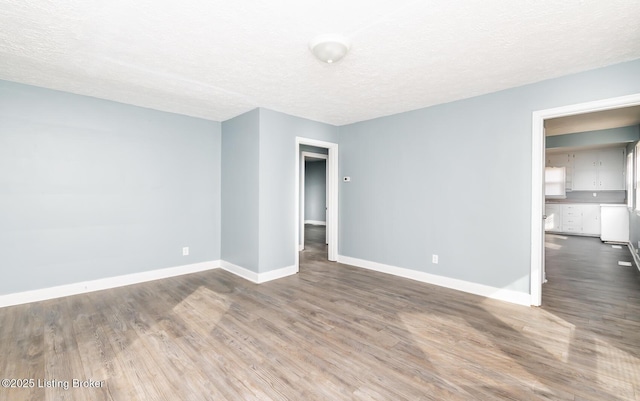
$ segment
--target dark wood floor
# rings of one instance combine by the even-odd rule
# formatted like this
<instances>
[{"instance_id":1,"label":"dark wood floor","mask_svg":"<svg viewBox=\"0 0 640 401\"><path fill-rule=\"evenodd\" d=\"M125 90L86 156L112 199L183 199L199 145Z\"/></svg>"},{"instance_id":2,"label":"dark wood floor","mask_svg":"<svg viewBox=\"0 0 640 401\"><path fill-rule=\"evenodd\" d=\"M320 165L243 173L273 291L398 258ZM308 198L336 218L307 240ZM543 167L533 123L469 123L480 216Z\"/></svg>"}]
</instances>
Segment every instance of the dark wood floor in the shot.
<instances>
[{"instance_id":1,"label":"dark wood floor","mask_svg":"<svg viewBox=\"0 0 640 401\"><path fill-rule=\"evenodd\" d=\"M222 270L211 271L82 295L0 309L0 378L55 380L91 379L104 381L103 388L0 388L0 400L422 400L640 400L640 279L636 267L619 267L617 260L630 260L628 250L616 250L591 238L548 236L548 283L544 285L544 305L541 309L518 306L326 261L322 227L309 227L307 248L301 254L301 273L257 286Z\"/></svg>"}]
</instances>

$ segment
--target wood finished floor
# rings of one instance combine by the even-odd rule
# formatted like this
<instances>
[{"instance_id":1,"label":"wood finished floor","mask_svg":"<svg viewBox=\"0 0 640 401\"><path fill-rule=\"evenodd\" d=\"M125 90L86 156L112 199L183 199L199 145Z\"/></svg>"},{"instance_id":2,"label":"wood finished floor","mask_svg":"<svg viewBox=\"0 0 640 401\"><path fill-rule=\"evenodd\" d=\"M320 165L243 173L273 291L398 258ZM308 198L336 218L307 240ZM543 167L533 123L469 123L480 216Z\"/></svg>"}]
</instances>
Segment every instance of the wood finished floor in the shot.
<instances>
[{"instance_id":1,"label":"wood finished floor","mask_svg":"<svg viewBox=\"0 0 640 401\"><path fill-rule=\"evenodd\" d=\"M0 400L421 400L640 400L640 275L635 267L618 267L617 260L631 260L628 249L614 249L593 238L547 236L549 282L544 287L544 307L536 308L523 307L326 261L322 227L308 227L306 250L301 253L301 272L297 275L256 286L221 269L110 290L0 309L0 378L61 380L84 379L104 380L104 388L91 389L33 388L0 388Z\"/></svg>"}]
</instances>

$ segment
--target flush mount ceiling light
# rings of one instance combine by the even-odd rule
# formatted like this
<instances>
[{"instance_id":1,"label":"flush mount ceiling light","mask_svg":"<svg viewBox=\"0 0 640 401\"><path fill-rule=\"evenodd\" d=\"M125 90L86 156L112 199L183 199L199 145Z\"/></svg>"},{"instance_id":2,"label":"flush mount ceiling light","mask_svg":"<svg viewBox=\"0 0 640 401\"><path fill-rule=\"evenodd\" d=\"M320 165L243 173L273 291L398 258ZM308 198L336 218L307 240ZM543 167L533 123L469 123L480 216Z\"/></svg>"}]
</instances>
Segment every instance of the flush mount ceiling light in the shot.
<instances>
[{"instance_id":1,"label":"flush mount ceiling light","mask_svg":"<svg viewBox=\"0 0 640 401\"><path fill-rule=\"evenodd\" d=\"M345 56L349 49L349 44L344 38L338 35L320 35L310 42L309 47L312 53L320 60L329 64L337 62Z\"/></svg>"}]
</instances>

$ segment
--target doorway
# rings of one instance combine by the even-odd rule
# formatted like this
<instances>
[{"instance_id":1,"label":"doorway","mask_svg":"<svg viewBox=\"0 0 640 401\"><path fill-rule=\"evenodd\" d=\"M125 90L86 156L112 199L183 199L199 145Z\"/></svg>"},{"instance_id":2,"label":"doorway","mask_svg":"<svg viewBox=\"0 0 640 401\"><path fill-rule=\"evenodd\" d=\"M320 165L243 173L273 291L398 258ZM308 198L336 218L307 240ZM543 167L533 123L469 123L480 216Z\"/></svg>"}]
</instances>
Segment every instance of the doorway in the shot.
<instances>
[{"instance_id":1,"label":"doorway","mask_svg":"<svg viewBox=\"0 0 640 401\"><path fill-rule=\"evenodd\" d=\"M326 149L326 231L326 241L328 252L328 261L337 261L338 253L338 185L339 181L338 172L338 144L324 141L300 137L296 137L295 145L296 149L295 181L296 185L295 196L295 220L296 225L295 230L296 234L294 247L295 251L295 260L296 270L299 271L300 254L299 256L301 240L304 235L304 215L301 209L301 199L304 186L302 182L305 156L302 155L302 146L304 145Z\"/></svg>"},{"instance_id":2,"label":"doorway","mask_svg":"<svg viewBox=\"0 0 640 401\"><path fill-rule=\"evenodd\" d=\"M328 236L326 231L328 196L328 149L324 148L311 147L307 148L308 145L301 145L300 174L300 229L299 250L304 250L305 246L306 231L309 225L320 226L325 226L321 230L325 232L324 244L328 244ZM309 151L301 150L308 149Z\"/></svg>"},{"instance_id":3,"label":"doorway","mask_svg":"<svg viewBox=\"0 0 640 401\"><path fill-rule=\"evenodd\" d=\"M602 100L537 111L533 112L532 121L532 173L531 244L531 260L530 283L531 306L540 306L542 302L542 284L544 279L545 261L545 250L544 245L545 241L544 218L545 196L545 181L544 177L545 161L545 133L544 126L545 120L554 118L571 116L640 105L640 94L632 95Z\"/></svg>"}]
</instances>

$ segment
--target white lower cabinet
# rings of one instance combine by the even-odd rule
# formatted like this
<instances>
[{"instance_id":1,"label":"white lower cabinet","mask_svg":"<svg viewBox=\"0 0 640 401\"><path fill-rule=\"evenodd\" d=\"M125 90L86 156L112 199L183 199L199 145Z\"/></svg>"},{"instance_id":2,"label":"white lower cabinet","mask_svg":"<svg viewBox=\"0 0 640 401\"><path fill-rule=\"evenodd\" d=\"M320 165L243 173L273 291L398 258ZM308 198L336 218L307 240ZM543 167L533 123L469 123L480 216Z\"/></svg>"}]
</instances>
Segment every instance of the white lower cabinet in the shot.
<instances>
[{"instance_id":1,"label":"white lower cabinet","mask_svg":"<svg viewBox=\"0 0 640 401\"><path fill-rule=\"evenodd\" d=\"M546 204L545 207L547 217L545 221L545 231L550 232L596 236L600 236L600 206L596 204Z\"/></svg>"},{"instance_id":2,"label":"white lower cabinet","mask_svg":"<svg viewBox=\"0 0 640 401\"><path fill-rule=\"evenodd\" d=\"M560 232L562 229L562 205L556 204L546 204L545 211L546 216L545 223L545 231L556 232Z\"/></svg>"},{"instance_id":3,"label":"white lower cabinet","mask_svg":"<svg viewBox=\"0 0 640 401\"><path fill-rule=\"evenodd\" d=\"M601 230L601 212L600 205L597 205L582 205L583 234L598 236L600 236Z\"/></svg>"},{"instance_id":4,"label":"white lower cabinet","mask_svg":"<svg viewBox=\"0 0 640 401\"><path fill-rule=\"evenodd\" d=\"M581 206L577 205L570 205L561 205L562 209L562 231L568 233L583 233L583 228L582 213Z\"/></svg>"}]
</instances>

